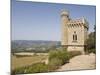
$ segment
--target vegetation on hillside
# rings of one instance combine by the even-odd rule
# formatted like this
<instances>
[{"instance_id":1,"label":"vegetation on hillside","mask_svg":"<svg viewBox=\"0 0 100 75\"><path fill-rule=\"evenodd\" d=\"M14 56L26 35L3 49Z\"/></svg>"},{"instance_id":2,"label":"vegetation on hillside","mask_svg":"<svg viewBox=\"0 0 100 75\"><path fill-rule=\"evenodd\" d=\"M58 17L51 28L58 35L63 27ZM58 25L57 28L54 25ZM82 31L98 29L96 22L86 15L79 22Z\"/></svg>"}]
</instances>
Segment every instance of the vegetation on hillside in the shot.
<instances>
[{"instance_id":1,"label":"vegetation on hillside","mask_svg":"<svg viewBox=\"0 0 100 75\"><path fill-rule=\"evenodd\" d=\"M41 53L48 53L49 51L50 50L56 48L60 46L60 41L50 41L36 40L12 40L11 43L11 51L12 53L21 52L28 52Z\"/></svg>"},{"instance_id":2,"label":"vegetation on hillside","mask_svg":"<svg viewBox=\"0 0 100 75\"><path fill-rule=\"evenodd\" d=\"M18 68L12 71L12 75L18 74L22 74L33 73L37 73L44 72L48 72L48 65L47 65L44 63L36 63L31 65Z\"/></svg>"}]
</instances>

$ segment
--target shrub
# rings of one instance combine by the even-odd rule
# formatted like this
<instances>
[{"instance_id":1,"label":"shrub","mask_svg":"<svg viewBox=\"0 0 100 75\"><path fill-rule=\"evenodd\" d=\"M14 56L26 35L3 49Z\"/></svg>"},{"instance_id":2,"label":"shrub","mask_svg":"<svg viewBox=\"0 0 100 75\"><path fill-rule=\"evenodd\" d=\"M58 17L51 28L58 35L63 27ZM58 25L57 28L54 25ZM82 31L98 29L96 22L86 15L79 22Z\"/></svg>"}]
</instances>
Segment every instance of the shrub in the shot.
<instances>
[{"instance_id":1,"label":"shrub","mask_svg":"<svg viewBox=\"0 0 100 75\"><path fill-rule=\"evenodd\" d=\"M69 51L68 54L69 54L69 58L71 58L75 56L81 55L82 54L81 51Z\"/></svg>"},{"instance_id":2,"label":"shrub","mask_svg":"<svg viewBox=\"0 0 100 75\"><path fill-rule=\"evenodd\" d=\"M95 32L91 32L89 35L88 39L85 41L86 45L86 50L84 50L88 53L92 53L90 52L96 53L96 32L94 31ZM94 29L95 29L95 28L94 27Z\"/></svg>"},{"instance_id":3,"label":"shrub","mask_svg":"<svg viewBox=\"0 0 100 75\"><path fill-rule=\"evenodd\" d=\"M29 67L28 68L26 71L26 73L37 73L44 72L48 72L48 66L43 63L38 63L36 64L35 64Z\"/></svg>"},{"instance_id":4,"label":"shrub","mask_svg":"<svg viewBox=\"0 0 100 75\"><path fill-rule=\"evenodd\" d=\"M95 53L96 55L96 49L90 49L89 48L88 53Z\"/></svg>"},{"instance_id":5,"label":"shrub","mask_svg":"<svg viewBox=\"0 0 100 75\"><path fill-rule=\"evenodd\" d=\"M37 64L33 64L25 67L18 68L12 71L12 75L19 74L23 74L21 73L25 74L30 73L35 73L48 72L48 65L45 65L45 63L35 63Z\"/></svg>"},{"instance_id":6,"label":"shrub","mask_svg":"<svg viewBox=\"0 0 100 75\"><path fill-rule=\"evenodd\" d=\"M57 58L54 58L50 60L49 65L54 66L59 66L63 64L62 60L61 60Z\"/></svg>"},{"instance_id":7,"label":"shrub","mask_svg":"<svg viewBox=\"0 0 100 75\"><path fill-rule=\"evenodd\" d=\"M21 74L24 73L25 69L25 67L20 67L22 68L18 68L12 71L11 75Z\"/></svg>"},{"instance_id":8,"label":"shrub","mask_svg":"<svg viewBox=\"0 0 100 75\"><path fill-rule=\"evenodd\" d=\"M66 64L64 63L69 62L69 55L67 51L65 50L58 50L54 51L51 51L49 54L49 63L52 63L52 66L54 63L54 65L58 64L61 65ZM60 61L61 62L56 62L56 61ZM54 60L54 61L53 62L53 60ZM56 63L56 64L55 64L55 63Z\"/></svg>"},{"instance_id":9,"label":"shrub","mask_svg":"<svg viewBox=\"0 0 100 75\"><path fill-rule=\"evenodd\" d=\"M48 65L49 72L50 71L52 71L58 68L59 68L59 65L60 67L63 63L62 60L56 58L52 58L54 59L51 59Z\"/></svg>"}]
</instances>

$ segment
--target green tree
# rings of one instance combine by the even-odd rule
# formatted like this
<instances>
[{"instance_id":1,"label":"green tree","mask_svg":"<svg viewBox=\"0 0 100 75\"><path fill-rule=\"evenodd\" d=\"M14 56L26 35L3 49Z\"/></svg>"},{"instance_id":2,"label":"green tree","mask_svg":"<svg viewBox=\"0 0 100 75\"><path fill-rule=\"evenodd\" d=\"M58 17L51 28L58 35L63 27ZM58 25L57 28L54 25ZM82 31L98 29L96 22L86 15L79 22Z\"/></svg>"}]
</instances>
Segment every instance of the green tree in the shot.
<instances>
[{"instance_id":1,"label":"green tree","mask_svg":"<svg viewBox=\"0 0 100 75\"><path fill-rule=\"evenodd\" d=\"M94 26L94 32L91 32L89 35L87 40L86 41L87 47L86 52L90 53L91 52L96 53L96 26Z\"/></svg>"}]
</instances>

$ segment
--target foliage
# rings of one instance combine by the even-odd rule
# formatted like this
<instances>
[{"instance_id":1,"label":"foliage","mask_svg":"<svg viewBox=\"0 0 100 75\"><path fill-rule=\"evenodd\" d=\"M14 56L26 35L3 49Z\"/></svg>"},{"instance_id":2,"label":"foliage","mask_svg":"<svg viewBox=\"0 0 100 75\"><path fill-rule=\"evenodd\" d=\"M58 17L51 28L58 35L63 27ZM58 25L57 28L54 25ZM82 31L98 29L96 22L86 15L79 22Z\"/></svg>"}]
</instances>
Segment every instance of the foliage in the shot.
<instances>
[{"instance_id":1,"label":"foliage","mask_svg":"<svg viewBox=\"0 0 100 75\"><path fill-rule=\"evenodd\" d=\"M90 52L88 53L92 52L95 53L96 51L95 52L96 47L96 43L95 34L96 33L92 32L89 34L89 37L86 41L87 47L86 52Z\"/></svg>"},{"instance_id":2,"label":"foliage","mask_svg":"<svg viewBox=\"0 0 100 75\"><path fill-rule=\"evenodd\" d=\"M52 58L54 59L51 59L48 65L49 67L48 66L49 70L50 71L54 71L55 69L59 68L59 65L60 67L63 63L62 60L61 60L57 58Z\"/></svg>"},{"instance_id":3,"label":"foliage","mask_svg":"<svg viewBox=\"0 0 100 75\"><path fill-rule=\"evenodd\" d=\"M54 58L50 60L49 65L52 66L61 66L63 63L63 61L57 58Z\"/></svg>"},{"instance_id":4,"label":"foliage","mask_svg":"<svg viewBox=\"0 0 100 75\"><path fill-rule=\"evenodd\" d=\"M96 53L96 49L88 49L88 53Z\"/></svg>"},{"instance_id":5,"label":"foliage","mask_svg":"<svg viewBox=\"0 0 100 75\"><path fill-rule=\"evenodd\" d=\"M69 55L67 51L68 50L58 50L54 51L50 51L49 56L49 63L52 63L52 65L56 65L59 66L65 64L67 62L69 62ZM57 62L58 61L60 62Z\"/></svg>"},{"instance_id":6,"label":"foliage","mask_svg":"<svg viewBox=\"0 0 100 75\"><path fill-rule=\"evenodd\" d=\"M16 69L12 71L12 75L19 74L23 74L21 73L25 74L30 73L35 73L48 72L48 65L47 65L44 63L37 63L35 64L34 64L27 66L19 68Z\"/></svg>"},{"instance_id":7,"label":"foliage","mask_svg":"<svg viewBox=\"0 0 100 75\"><path fill-rule=\"evenodd\" d=\"M94 25L94 32L91 32L89 35L88 39L86 41L87 46L86 51L86 52L91 53L91 52L96 53L96 25Z\"/></svg>"}]
</instances>

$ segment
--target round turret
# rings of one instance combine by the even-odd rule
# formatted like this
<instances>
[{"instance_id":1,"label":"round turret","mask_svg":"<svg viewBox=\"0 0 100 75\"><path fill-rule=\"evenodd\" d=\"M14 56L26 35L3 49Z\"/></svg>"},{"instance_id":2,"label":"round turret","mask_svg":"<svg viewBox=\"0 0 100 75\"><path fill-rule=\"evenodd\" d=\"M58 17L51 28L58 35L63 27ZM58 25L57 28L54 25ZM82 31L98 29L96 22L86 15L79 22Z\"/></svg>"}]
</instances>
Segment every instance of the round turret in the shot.
<instances>
[{"instance_id":1,"label":"round turret","mask_svg":"<svg viewBox=\"0 0 100 75\"><path fill-rule=\"evenodd\" d=\"M70 20L69 16L69 12L66 10L62 10L61 13L61 17L63 21L64 22L68 22Z\"/></svg>"},{"instance_id":2,"label":"round turret","mask_svg":"<svg viewBox=\"0 0 100 75\"><path fill-rule=\"evenodd\" d=\"M61 28L62 26L61 31L62 29L62 33L61 36L62 34L61 40L62 42L60 43L64 46L68 44L68 41L67 36L68 38L67 34L68 36L67 31L68 33L67 29L68 31L66 24L67 26L67 24L69 21L69 12L65 10L62 10L61 13L61 26L62 24Z\"/></svg>"},{"instance_id":3,"label":"round turret","mask_svg":"<svg viewBox=\"0 0 100 75\"><path fill-rule=\"evenodd\" d=\"M61 16L68 16L69 18L69 12L66 10L62 10L61 12Z\"/></svg>"}]
</instances>

